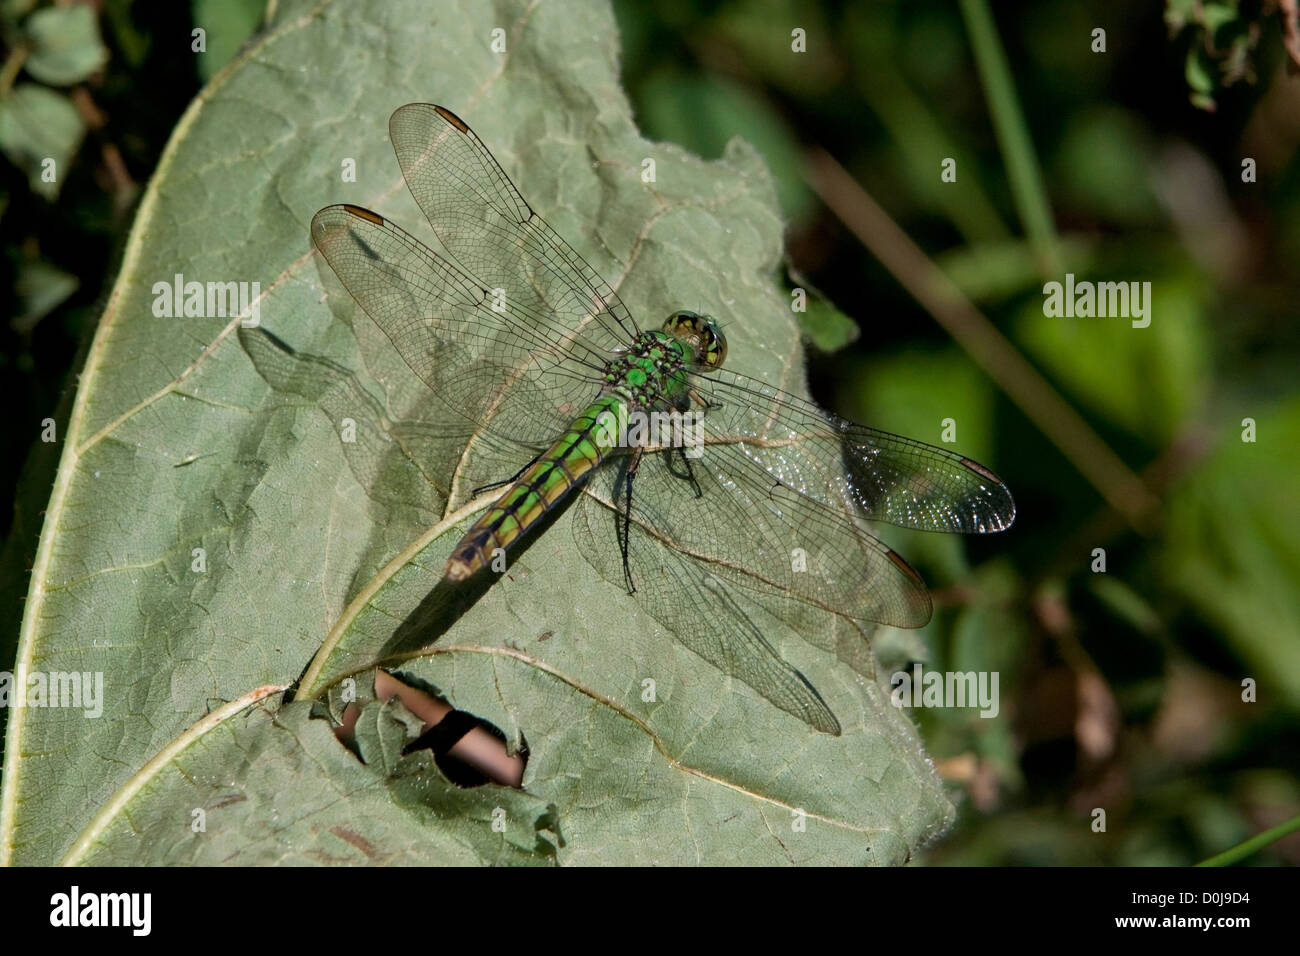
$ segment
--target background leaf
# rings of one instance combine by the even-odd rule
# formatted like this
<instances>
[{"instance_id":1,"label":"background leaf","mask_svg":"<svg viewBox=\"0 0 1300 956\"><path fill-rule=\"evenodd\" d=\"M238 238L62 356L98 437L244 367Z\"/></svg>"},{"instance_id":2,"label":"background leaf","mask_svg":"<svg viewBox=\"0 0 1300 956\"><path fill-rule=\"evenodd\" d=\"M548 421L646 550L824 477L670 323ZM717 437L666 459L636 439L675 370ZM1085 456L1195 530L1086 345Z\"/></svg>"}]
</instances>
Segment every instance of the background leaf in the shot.
<instances>
[{"instance_id":1,"label":"background leaf","mask_svg":"<svg viewBox=\"0 0 1300 956\"><path fill-rule=\"evenodd\" d=\"M31 190L47 198L56 198L64 179L69 162L84 134L84 125L74 106L63 94L32 84L20 84L0 100L0 148L10 160L27 174ZM54 180L48 181L42 177L46 159L54 160Z\"/></svg>"},{"instance_id":2,"label":"background leaf","mask_svg":"<svg viewBox=\"0 0 1300 956\"><path fill-rule=\"evenodd\" d=\"M95 11L90 5L77 4L65 6L48 7L35 11L23 25L32 48L24 66L33 77L45 84L68 86L84 80L105 64L109 53L100 38Z\"/></svg>"},{"instance_id":3,"label":"background leaf","mask_svg":"<svg viewBox=\"0 0 1300 956\"><path fill-rule=\"evenodd\" d=\"M1235 651L1247 665L1245 673L1291 708L1300 708L1300 667L1293 642L1300 631L1300 597L1294 585L1300 576L1300 514L1294 506L1291 450L1300 444L1300 402L1293 401L1259 415L1255 442L1242 441L1240 426L1223 431L1218 449L1197 474L1175 490L1171 498L1168 536L1160 560L1172 586L1225 631Z\"/></svg>"},{"instance_id":4,"label":"background leaf","mask_svg":"<svg viewBox=\"0 0 1300 956\"><path fill-rule=\"evenodd\" d=\"M86 832L67 862L90 865L555 865L557 835L540 832L553 825L550 807L525 793L501 786L464 790L442 780L426 753L400 759L392 777L363 764L337 742L326 720L311 718L311 705L295 702L272 713L258 707L225 719L195 738L164 768L150 776L131 797L129 815L117 813ZM505 824L501 830L492 829L494 814Z\"/></svg>"}]
</instances>

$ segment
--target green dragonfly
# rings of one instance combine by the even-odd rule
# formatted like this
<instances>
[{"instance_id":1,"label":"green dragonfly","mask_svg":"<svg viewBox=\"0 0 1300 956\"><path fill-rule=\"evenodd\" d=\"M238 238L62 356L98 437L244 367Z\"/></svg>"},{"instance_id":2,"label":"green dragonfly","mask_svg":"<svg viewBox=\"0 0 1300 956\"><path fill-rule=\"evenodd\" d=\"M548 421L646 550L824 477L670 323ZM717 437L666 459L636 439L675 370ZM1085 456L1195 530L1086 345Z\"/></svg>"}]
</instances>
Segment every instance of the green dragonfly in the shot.
<instances>
[{"instance_id":1,"label":"green dragonfly","mask_svg":"<svg viewBox=\"0 0 1300 956\"><path fill-rule=\"evenodd\" d=\"M778 620L846 659L862 660L871 623L918 628L931 617L930 602L920 575L869 532L866 519L929 531L987 533L1009 528L1016 514L1011 494L989 468L946 450L851 423L771 385L723 368L727 342L713 317L675 310L658 330L642 330L616 293L526 202L481 140L460 117L441 106L410 103L391 115L390 137L406 183L449 256L441 256L375 212L346 203L320 209L310 224L313 242L346 288L439 402L517 474L486 485L506 488L452 550L444 576L454 583L495 564L546 513L576 496L573 525L580 551L604 578L620 584L691 650L819 731L839 735L841 725L808 679L782 659L763 631ZM679 425L693 415L693 442Z\"/></svg>"}]
</instances>

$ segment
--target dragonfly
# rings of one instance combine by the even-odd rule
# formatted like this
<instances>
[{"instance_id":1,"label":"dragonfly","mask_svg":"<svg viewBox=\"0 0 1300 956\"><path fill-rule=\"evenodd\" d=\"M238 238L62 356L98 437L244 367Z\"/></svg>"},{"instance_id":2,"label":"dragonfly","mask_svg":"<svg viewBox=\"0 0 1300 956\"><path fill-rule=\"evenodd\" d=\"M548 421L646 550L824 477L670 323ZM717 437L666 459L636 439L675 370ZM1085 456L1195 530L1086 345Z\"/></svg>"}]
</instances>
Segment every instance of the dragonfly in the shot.
<instances>
[{"instance_id":1,"label":"dragonfly","mask_svg":"<svg viewBox=\"0 0 1300 956\"><path fill-rule=\"evenodd\" d=\"M323 207L310 223L313 243L342 283L444 410L494 453L482 460L512 463L478 491L501 490L450 553L443 577L451 585L491 570L552 511L570 502L574 542L603 579L620 585L691 651L818 731L839 736L842 726L813 684L781 656L771 636L782 624L848 660L867 644L873 625L919 628L929 620L932 607L921 575L870 531L870 520L929 531L984 534L1005 530L1016 518L1012 495L992 470L952 451L849 422L796 395L724 367L729 343L715 317L675 308L658 328L642 328L610 285L528 204L486 146L463 119L443 106L409 103L391 114L390 139L407 186L443 248L441 255L376 212L350 203ZM680 422L693 415L690 442Z\"/></svg>"}]
</instances>

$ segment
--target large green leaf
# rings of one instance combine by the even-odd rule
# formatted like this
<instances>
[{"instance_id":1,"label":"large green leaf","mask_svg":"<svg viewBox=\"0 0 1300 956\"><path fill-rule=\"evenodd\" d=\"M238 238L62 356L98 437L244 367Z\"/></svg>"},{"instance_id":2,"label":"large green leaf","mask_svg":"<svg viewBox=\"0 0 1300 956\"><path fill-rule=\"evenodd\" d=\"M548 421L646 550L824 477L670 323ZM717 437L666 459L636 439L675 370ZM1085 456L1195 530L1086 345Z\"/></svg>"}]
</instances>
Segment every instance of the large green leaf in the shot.
<instances>
[{"instance_id":1,"label":"large green leaf","mask_svg":"<svg viewBox=\"0 0 1300 956\"><path fill-rule=\"evenodd\" d=\"M797 329L774 277L783 248L775 192L760 158L737 140L713 163L638 137L618 83L613 18L604 3L468 5L430 10L426 2L281 2L269 29L217 76L183 118L143 201L120 274L84 370L34 567L18 656L18 671L102 671L105 709L97 720L68 708L14 710L9 723L0 814L0 859L18 863L223 861L899 862L946 825L952 812L908 720L873 681L769 621L771 641L814 682L846 728L841 738L816 733L693 655L580 556L563 513L494 586L466 595L437 586L445 558L471 514L450 484L449 457L463 439L431 416L419 383L311 251L307 225L316 208L337 200L366 204L428 239L384 136L389 112L406 101L444 102L476 127L531 202L610 280L645 325L680 307L705 306L729 325L730 365L802 391ZM373 713L369 765L335 742L308 701L379 662L431 687L529 746L525 790L454 791L431 768L384 745L382 715ZM179 272L189 281L259 281L261 329L240 329L238 318L156 318L152 287ZM249 708L276 709L276 690L303 677L295 702L267 721ZM511 822L504 833L485 829L498 806ZM656 182L642 181L643 159L656 160ZM356 183L341 180L345 160L356 160ZM207 831L193 831L194 809L206 810ZM493 52L493 29L503 30L506 52Z\"/></svg>"}]
</instances>

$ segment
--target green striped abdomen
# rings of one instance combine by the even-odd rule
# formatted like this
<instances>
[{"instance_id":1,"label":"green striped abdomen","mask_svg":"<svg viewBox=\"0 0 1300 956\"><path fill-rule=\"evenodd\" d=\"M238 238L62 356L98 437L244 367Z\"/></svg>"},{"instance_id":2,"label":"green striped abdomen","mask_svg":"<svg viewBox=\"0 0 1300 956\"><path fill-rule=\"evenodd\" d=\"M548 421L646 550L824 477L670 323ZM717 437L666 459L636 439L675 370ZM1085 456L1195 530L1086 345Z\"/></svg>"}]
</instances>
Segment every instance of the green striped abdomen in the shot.
<instances>
[{"instance_id":1,"label":"green striped abdomen","mask_svg":"<svg viewBox=\"0 0 1300 956\"><path fill-rule=\"evenodd\" d=\"M598 426L599 416L607 412L617 415L623 399L612 394L601 397L576 418L568 431L519 477L471 527L453 551L448 561L445 574L453 582L467 578L489 563L496 549L506 549L568 494L580 479L594 469L615 446L616 435Z\"/></svg>"}]
</instances>

